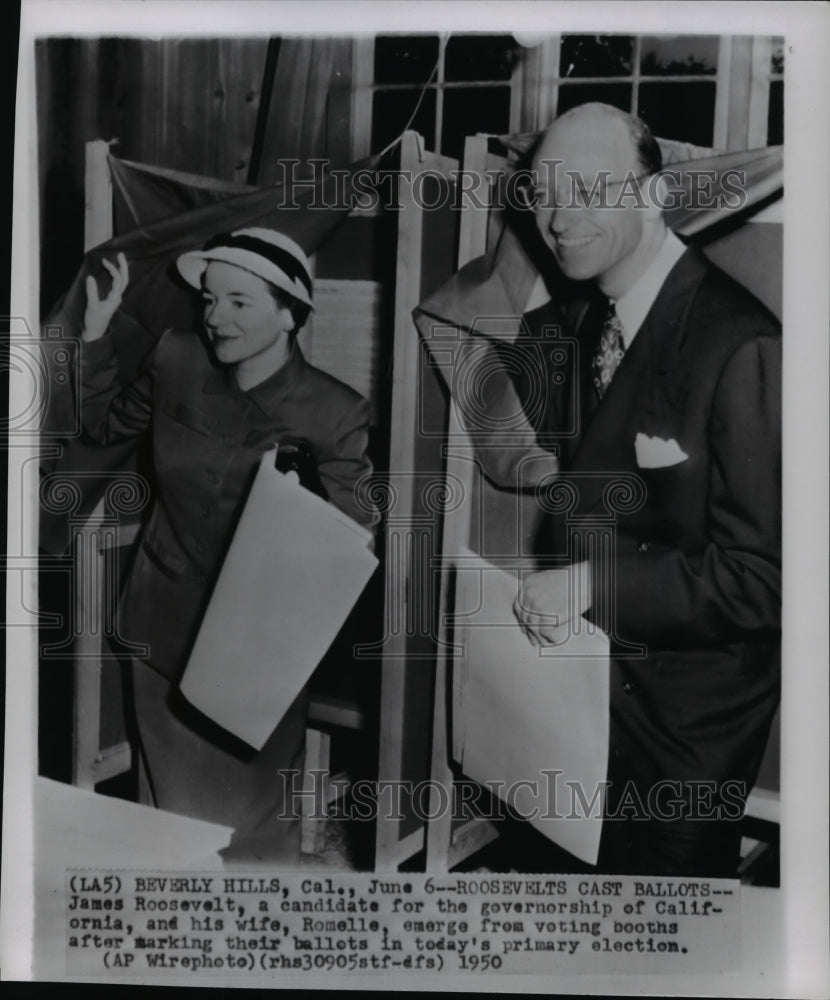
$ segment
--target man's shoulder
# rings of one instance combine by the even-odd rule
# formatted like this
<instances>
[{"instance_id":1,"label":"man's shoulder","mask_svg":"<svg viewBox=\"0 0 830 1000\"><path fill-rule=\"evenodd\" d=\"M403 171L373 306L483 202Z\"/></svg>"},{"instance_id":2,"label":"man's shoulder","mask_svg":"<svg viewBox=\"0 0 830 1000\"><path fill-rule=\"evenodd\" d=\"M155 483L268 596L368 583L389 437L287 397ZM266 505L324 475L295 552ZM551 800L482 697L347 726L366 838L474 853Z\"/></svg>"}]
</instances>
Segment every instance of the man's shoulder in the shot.
<instances>
[{"instance_id":1,"label":"man's shoulder","mask_svg":"<svg viewBox=\"0 0 830 1000\"><path fill-rule=\"evenodd\" d=\"M712 308L725 309L737 315L746 317L759 326L770 335L780 334L780 322L770 309L757 298L748 288L712 262L707 260L707 271L700 291L702 304L708 305Z\"/></svg>"},{"instance_id":2,"label":"man's shoulder","mask_svg":"<svg viewBox=\"0 0 830 1000\"><path fill-rule=\"evenodd\" d=\"M701 277L690 305L687 321L688 325L717 332L717 336L738 342L749 338L764 337L780 337L781 325L774 313L746 287L713 262L699 250L691 248L686 252L695 256L700 263Z\"/></svg>"},{"instance_id":3,"label":"man's shoulder","mask_svg":"<svg viewBox=\"0 0 830 1000\"><path fill-rule=\"evenodd\" d=\"M521 322L521 329L524 335L536 338L555 334L560 330L571 331L577 327L587 309L598 294L593 289L580 286L576 289L561 288L544 304L524 313Z\"/></svg>"}]
</instances>

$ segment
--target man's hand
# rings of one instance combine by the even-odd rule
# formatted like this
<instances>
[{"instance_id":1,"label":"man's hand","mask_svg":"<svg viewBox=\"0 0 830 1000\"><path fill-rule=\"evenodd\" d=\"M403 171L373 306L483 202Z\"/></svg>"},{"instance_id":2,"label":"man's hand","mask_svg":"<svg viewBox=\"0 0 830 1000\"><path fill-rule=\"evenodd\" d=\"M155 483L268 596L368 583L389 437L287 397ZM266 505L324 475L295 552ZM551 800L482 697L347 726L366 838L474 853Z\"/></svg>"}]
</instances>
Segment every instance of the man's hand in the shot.
<instances>
[{"instance_id":1,"label":"man's hand","mask_svg":"<svg viewBox=\"0 0 830 1000\"><path fill-rule=\"evenodd\" d=\"M532 644L539 646L555 645L565 642L570 634L569 622L584 613L591 605L591 568L589 562L583 562L560 569L541 571L523 576L513 610L522 629Z\"/></svg>"},{"instance_id":2,"label":"man's hand","mask_svg":"<svg viewBox=\"0 0 830 1000\"><path fill-rule=\"evenodd\" d=\"M123 293L127 286L129 278L127 262L123 253L118 253L117 258L117 267L104 258L102 264L112 278L111 288L104 298L100 299L97 280L91 274L86 280L87 304L83 322L82 341L88 342L100 339L108 328L113 316L121 304Z\"/></svg>"}]
</instances>

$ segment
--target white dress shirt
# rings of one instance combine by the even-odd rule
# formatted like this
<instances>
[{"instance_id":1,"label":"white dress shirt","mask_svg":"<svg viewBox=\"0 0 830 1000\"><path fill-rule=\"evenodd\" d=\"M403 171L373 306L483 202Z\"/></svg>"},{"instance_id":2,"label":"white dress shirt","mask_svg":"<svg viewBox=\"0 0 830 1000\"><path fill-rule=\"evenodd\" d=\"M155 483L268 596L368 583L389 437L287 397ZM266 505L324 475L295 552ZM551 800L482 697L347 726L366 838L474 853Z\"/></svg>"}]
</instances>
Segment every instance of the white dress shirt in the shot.
<instances>
[{"instance_id":1,"label":"white dress shirt","mask_svg":"<svg viewBox=\"0 0 830 1000\"><path fill-rule=\"evenodd\" d=\"M612 300L622 327L622 336L625 349L629 349L669 273L687 248L672 231L668 230L665 239L653 261L633 286L617 300Z\"/></svg>"}]
</instances>

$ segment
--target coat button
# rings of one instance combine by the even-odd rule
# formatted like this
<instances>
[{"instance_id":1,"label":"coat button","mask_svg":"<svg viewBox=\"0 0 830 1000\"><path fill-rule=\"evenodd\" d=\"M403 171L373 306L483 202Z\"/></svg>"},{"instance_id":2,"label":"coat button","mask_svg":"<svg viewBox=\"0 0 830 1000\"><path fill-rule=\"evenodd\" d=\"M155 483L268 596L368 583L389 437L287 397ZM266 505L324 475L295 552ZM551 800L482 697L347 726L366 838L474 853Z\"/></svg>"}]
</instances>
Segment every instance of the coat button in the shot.
<instances>
[{"instance_id":1,"label":"coat button","mask_svg":"<svg viewBox=\"0 0 830 1000\"><path fill-rule=\"evenodd\" d=\"M640 541L637 546L638 552L643 553L650 551L651 546L650 542L646 541Z\"/></svg>"},{"instance_id":2,"label":"coat button","mask_svg":"<svg viewBox=\"0 0 830 1000\"><path fill-rule=\"evenodd\" d=\"M197 539L195 546L197 551L202 554L206 552L206 548L205 544L201 541Z\"/></svg>"},{"instance_id":3,"label":"coat button","mask_svg":"<svg viewBox=\"0 0 830 1000\"><path fill-rule=\"evenodd\" d=\"M208 470L206 473L207 477L211 483L218 483L220 478L218 473L213 470Z\"/></svg>"},{"instance_id":4,"label":"coat button","mask_svg":"<svg viewBox=\"0 0 830 1000\"><path fill-rule=\"evenodd\" d=\"M201 510L203 517L208 518L213 514L215 509L212 505L208 504L201 505Z\"/></svg>"},{"instance_id":5,"label":"coat button","mask_svg":"<svg viewBox=\"0 0 830 1000\"><path fill-rule=\"evenodd\" d=\"M633 689L633 684L629 681L625 681L622 685L622 689L626 694L630 694Z\"/></svg>"}]
</instances>

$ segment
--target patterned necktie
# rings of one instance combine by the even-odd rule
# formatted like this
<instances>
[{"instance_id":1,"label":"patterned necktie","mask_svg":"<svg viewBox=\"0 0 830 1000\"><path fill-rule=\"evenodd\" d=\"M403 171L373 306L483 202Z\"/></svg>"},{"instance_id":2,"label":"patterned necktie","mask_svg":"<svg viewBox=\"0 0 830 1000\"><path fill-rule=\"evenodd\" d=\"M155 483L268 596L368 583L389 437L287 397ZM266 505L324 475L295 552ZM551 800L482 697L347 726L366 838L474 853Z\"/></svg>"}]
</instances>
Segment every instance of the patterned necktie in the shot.
<instances>
[{"instance_id":1,"label":"patterned necktie","mask_svg":"<svg viewBox=\"0 0 830 1000\"><path fill-rule=\"evenodd\" d=\"M623 329L615 310L614 304L609 302L608 310L601 334L592 359L592 380L599 399L602 399L624 355L625 349L622 335Z\"/></svg>"}]
</instances>

